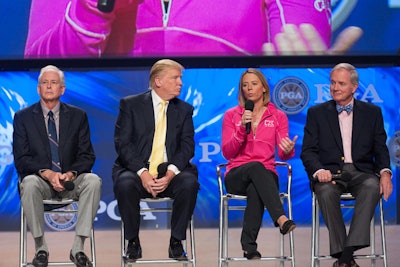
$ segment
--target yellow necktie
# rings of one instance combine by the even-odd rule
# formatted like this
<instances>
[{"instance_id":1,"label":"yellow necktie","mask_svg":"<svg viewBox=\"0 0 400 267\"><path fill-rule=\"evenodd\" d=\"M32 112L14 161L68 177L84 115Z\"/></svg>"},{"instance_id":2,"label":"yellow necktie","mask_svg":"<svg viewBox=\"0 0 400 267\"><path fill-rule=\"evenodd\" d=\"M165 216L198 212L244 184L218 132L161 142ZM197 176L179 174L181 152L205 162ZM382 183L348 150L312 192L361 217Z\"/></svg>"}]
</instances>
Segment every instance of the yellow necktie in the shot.
<instances>
[{"instance_id":1,"label":"yellow necktie","mask_svg":"<svg viewBox=\"0 0 400 267\"><path fill-rule=\"evenodd\" d=\"M162 100L160 103L160 106L158 110L157 118L153 142L152 151L150 158L149 170L150 174L154 175L157 174L157 168L160 163L164 162L164 154L166 135L166 114L165 110L166 106L166 102Z\"/></svg>"}]
</instances>

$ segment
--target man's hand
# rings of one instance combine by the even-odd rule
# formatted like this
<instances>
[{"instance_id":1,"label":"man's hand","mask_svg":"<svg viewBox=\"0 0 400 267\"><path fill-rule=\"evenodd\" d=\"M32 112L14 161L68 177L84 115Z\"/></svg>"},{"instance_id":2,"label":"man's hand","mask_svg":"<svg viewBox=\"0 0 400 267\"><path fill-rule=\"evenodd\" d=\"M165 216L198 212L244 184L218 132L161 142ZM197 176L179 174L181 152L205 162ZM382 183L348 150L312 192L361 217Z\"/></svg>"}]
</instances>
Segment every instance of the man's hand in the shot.
<instances>
[{"instance_id":1,"label":"man's hand","mask_svg":"<svg viewBox=\"0 0 400 267\"><path fill-rule=\"evenodd\" d=\"M316 173L316 177L318 180L318 182L324 183L328 182L332 182L332 184L336 184L336 181L333 181L332 178L332 174L330 170L321 169Z\"/></svg>"},{"instance_id":2,"label":"man's hand","mask_svg":"<svg viewBox=\"0 0 400 267\"><path fill-rule=\"evenodd\" d=\"M156 179L154 180L155 184L152 187L153 190L158 194L164 191L168 186L175 175L173 171L169 170L168 170L164 176L158 179Z\"/></svg>"},{"instance_id":3,"label":"man's hand","mask_svg":"<svg viewBox=\"0 0 400 267\"><path fill-rule=\"evenodd\" d=\"M149 193L154 197L158 196L157 195L157 192L153 190L153 187L155 183L156 176L152 176L149 172L150 171L144 171L141 175L140 177L142 182L142 185L148 193Z\"/></svg>"},{"instance_id":4,"label":"man's hand","mask_svg":"<svg viewBox=\"0 0 400 267\"><path fill-rule=\"evenodd\" d=\"M53 171L51 170L46 170L41 173L41 175L42 177L49 182L55 191L60 192L64 191L65 189L63 185L61 184L60 180L61 180L65 179L62 173Z\"/></svg>"},{"instance_id":5,"label":"man's hand","mask_svg":"<svg viewBox=\"0 0 400 267\"><path fill-rule=\"evenodd\" d=\"M391 195L393 190L393 186L390 173L384 172L381 174L380 181L380 193L383 194L383 197L386 202L390 196Z\"/></svg>"}]
</instances>

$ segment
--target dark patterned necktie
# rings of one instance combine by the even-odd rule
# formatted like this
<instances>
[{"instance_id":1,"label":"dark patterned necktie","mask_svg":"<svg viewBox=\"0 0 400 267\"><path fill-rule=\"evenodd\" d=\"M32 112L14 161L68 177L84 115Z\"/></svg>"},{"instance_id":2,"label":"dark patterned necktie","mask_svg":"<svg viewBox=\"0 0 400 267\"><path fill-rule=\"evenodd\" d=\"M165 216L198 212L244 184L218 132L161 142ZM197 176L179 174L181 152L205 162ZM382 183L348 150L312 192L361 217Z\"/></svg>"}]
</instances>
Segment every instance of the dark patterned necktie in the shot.
<instances>
[{"instance_id":1,"label":"dark patterned necktie","mask_svg":"<svg viewBox=\"0 0 400 267\"><path fill-rule=\"evenodd\" d=\"M48 134L51 152L52 160L52 165L51 169L54 171L60 172L61 170L59 159L58 148L58 140L57 135L55 122L52 111L49 111L48 114L49 118L48 119Z\"/></svg>"}]
</instances>

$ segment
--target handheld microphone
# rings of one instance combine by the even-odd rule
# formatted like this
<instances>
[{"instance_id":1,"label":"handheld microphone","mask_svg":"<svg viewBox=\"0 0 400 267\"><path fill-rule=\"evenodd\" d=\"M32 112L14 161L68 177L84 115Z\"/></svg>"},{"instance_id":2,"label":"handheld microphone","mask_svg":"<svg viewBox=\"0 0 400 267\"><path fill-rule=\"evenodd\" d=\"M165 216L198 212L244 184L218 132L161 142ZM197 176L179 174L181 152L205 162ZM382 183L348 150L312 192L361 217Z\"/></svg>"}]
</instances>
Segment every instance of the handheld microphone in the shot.
<instances>
[{"instance_id":1,"label":"handheld microphone","mask_svg":"<svg viewBox=\"0 0 400 267\"><path fill-rule=\"evenodd\" d=\"M347 182L351 180L352 176L351 177L350 173L346 172L341 172L343 173L336 174L332 174L332 181L340 181ZM315 182L319 182L317 177L315 177L313 178Z\"/></svg>"},{"instance_id":2,"label":"handheld microphone","mask_svg":"<svg viewBox=\"0 0 400 267\"><path fill-rule=\"evenodd\" d=\"M115 2L115 0L98 0L97 4L97 8L101 11L105 13L109 13L113 11Z\"/></svg>"},{"instance_id":3,"label":"handheld microphone","mask_svg":"<svg viewBox=\"0 0 400 267\"><path fill-rule=\"evenodd\" d=\"M168 169L167 169L169 164L168 162L164 162L160 164L159 164L157 168L157 173L158 171L157 178L158 179L159 179L165 176L166 173Z\"/></svg>"},{"instance_id":4,"label":"handheld microphone","mask_svg":"<svg viewBox=\"0 0 400 267\"><path fill-rule=\"evenodd\" d=\"M74 184L72 181L68 181L60 180L60 182L67 191L71 191L74 190L75 185Z\"/></svg>"},{"instance_id":5,"label":"handheld microphone","mask_svg":"<svg viewBox=\"0 0 400 267\"><path fill-rule=\"evenodd\" d=\"M250 100L247 100L245 103L245 110L248 110L253 111L254 107L254 102ZM247 122L246 125L246 133L249 134L250 132L251 126L251 122Z\"/></svg>"}]
</instances>

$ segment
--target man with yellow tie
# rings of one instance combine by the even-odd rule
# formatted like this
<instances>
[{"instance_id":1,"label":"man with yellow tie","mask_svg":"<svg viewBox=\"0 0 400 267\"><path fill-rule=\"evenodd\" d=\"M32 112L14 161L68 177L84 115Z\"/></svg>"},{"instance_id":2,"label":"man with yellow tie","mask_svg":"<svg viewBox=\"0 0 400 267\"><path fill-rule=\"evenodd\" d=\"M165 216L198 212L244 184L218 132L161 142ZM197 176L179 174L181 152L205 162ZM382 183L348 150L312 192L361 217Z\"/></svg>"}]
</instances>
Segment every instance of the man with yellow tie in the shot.
<instances>
[{"instance_id":1,"label":"man with yellow tie","mask_svg":"<svg viewBox=\"0 0 400 267\"><path fill-rule=\"evenodd\" d=\"M129 241L126 253L126 262L132 262L142 257L142 251L139 238L140 216L140 199L148 197L170 197L174 200L171 221L171 235L168 253L169 257L178 260L187 260L186 253L183 249L181 241L186 239L186 229L195 207L199 186L196 167L189 162L194 155L194 129L192 117L193 113L193 106L177 98L180 94L182 83L182 74L183 66L177 62L167 59L163 59L156 62L150 70L150 90L144 93L123 98L120 102L119 113L115 128L115 134L114 138L116 151L118 155L113 167L114 194L117 200L121 218L125 227L125 238Z\"/></svg>"}]
</instances>

